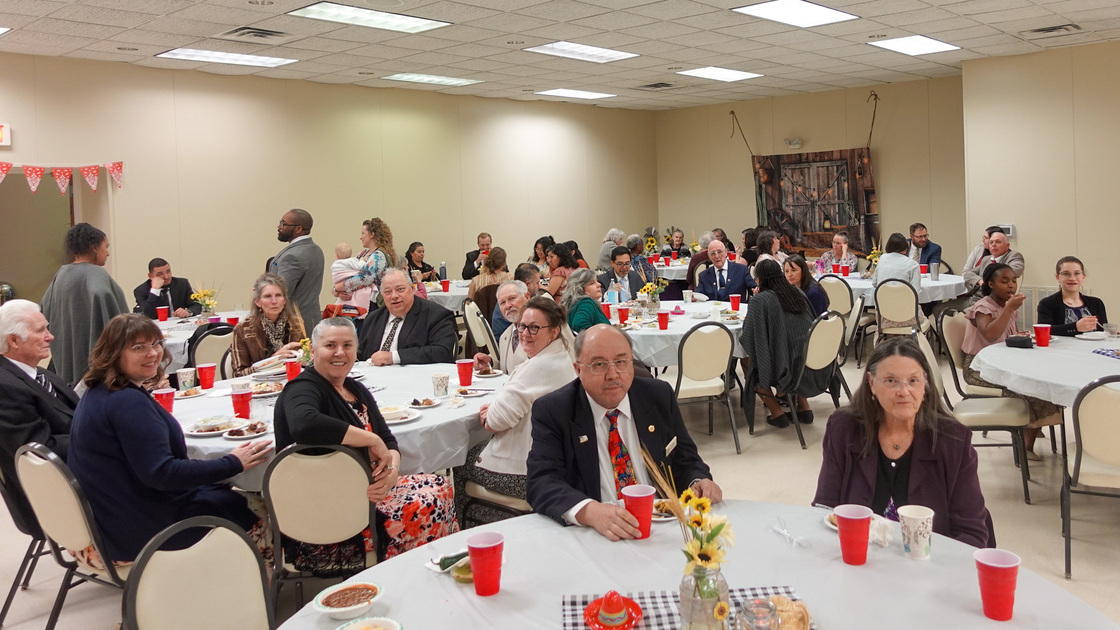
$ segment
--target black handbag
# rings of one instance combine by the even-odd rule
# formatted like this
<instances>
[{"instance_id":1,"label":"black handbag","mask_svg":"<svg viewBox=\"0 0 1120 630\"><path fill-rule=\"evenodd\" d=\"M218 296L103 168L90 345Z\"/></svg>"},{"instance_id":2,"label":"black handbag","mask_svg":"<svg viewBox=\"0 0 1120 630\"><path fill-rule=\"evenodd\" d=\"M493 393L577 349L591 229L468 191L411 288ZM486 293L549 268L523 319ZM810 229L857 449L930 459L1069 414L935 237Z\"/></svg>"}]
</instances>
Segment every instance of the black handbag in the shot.
<instances>
[{"instance_id":1,"label":"black handbag","mask_svg":"<svg viewBox=\"0 0 1120 630\"><path fill-rule=\"evenodd\" d=\"M1030 337L1021 335L1015 335L1013 336L1009 336L1005 341L1007 346L1015 348L1031 348L1035 345Z\"/></svg>"}]
</instances>

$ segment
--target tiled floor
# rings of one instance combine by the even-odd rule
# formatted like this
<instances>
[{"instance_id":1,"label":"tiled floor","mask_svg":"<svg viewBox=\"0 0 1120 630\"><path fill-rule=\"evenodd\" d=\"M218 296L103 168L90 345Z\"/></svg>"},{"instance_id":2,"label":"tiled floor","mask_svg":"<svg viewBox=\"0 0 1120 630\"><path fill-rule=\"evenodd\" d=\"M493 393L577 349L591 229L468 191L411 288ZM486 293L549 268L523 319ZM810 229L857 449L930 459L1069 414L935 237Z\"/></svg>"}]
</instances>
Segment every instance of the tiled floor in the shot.
<instances>
[{"instance_id":1,"label":"tiled floor","mask_svg":"<svg viewBox=\"0 0 1120 630\"><path fill-rule=\"evenodd\" d=\"M1081 496L1073 497L1074 512L1073 581L1063 578L1063 552L1058 499L1061 482L1060 461L1046 450L1044 462L1032 464L1031 505L1023 503L1019 472L1012 466L1010 449L983 448L979 450L981 483L996 526L999 545L1023 556L1024 566L1038 573L1120 622L1120 529L1120 500ZM759 406L760 430L755 436L748 436L741 409L735 408L741 427L742 454L736 456L725 411L716 410L715 435L707 436L707 414L704 405L688 405L683 412L692 434L728 498L808 505L813 496L821 458L820 446L825 419L833 407L826 395L811 401L819 421L806 428L807 450L800 449L793 428L775 430L764 424ZM96 585L82 585L70 593L58 627L64 629L112 629L120 620L120 594ZM18 593L5 630L40 630L44 625L63 572L47 558L35 573L30 591ZM0 576L6 590L29 540L16 531L6 511L0 514ZM297 605L287 588L280 604L280 616L289 615ZM844 369L849 384L858 381L854 366ZM992 442L1001 438L993 434Z\"/></svg>"}]
</instances>

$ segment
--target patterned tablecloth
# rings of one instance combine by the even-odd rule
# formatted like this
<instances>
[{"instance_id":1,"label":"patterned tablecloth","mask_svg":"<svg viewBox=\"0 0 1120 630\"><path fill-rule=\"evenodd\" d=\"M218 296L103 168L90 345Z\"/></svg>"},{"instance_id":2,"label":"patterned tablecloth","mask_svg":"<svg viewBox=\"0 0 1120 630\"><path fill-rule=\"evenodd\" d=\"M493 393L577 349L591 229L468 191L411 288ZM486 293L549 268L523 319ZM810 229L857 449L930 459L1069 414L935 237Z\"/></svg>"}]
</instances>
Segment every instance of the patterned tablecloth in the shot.
<instances>
[{"instance_id":1,"label":"patterned tablecloth","mask_svg":"<svg viewBox=\"0 0 1120 630\"><path fill-rule=\"evenodd\" d=\"M623 594L637 602L642 609L643 617L640 627L644 629L657 630L678 630L681 626L680 617L678 613L679 599L679 591L649 591ZM591 602L603 596L603 593L587 595L565 595L562 599L562 630L583 630L587 627L584 621L584 611ZM774 595L784 595L795 601L800 599L791 587L787 586L731 588L729 594L731 612L728 621L734 618L742 602L757 598L767 598ZM810 626L815 630L816 624L811 621Z\"/></svg>"}]
</instances>

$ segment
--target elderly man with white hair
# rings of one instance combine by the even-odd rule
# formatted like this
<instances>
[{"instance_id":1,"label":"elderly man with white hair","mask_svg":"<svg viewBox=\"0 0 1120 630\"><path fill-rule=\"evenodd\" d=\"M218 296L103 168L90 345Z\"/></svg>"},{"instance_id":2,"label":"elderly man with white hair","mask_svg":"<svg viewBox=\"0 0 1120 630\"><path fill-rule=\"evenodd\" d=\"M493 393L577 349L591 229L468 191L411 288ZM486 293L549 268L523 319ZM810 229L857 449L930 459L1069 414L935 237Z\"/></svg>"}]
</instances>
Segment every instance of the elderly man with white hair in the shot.
<instances>
[{"instance_id":1,"label":"elderly man with white hair","mask_svg":"<svg viewBox=\"0 0 1120 630\"><path fill-rule=\"evenodd\" d=\"M618 228L611 228L604 237L598 257L597 262L597 269L607 270L611 269L611 253L616 247L621 246L626 236L625 232Z\"/></svg>"}]
</instances>

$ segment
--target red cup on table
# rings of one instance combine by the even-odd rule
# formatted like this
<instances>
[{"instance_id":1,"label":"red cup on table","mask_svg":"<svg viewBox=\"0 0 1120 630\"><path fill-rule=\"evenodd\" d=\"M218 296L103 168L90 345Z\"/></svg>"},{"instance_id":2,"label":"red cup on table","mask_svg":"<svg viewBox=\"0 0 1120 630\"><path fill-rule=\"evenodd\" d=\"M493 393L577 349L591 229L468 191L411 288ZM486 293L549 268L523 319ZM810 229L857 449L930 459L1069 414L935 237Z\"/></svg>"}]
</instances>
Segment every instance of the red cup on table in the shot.
<instances>
[{"instance_id":1,"label":"red cup on table","mask_svg":"<svg viewBox=\"0 0 1120 630\"><path fill-rule=\"evenodd\" d=\"M623 306L619 306L618 309L619 324L625 324L628 319L628 315L629 307Z\"/></svg>"},{"instance_id":2,"label":"red cup on table","mask_svg":"<svg viewBox=\"0 0 1120 630\"><path fill-rule=\"evenodd\" d=\"M602 311L605 317L609 320L611 316L611 303L607 302L603 302L601 306Z\"/></svg>"},{"instance_id":3,"label":"red cup on table","mask_svg":"<svg viewBox=\"0 0 1120 630\"><path fill-rule=\"evenodd\" d=\"M669 320L669 310L659 310L657 314L658 318L658 325L660 330L665 330L668 328Z\"/></svg>"},{"instance_id":4,"label":"red cup on table","mask_svg":"<svg viewBox=\"0 0 1120 630\"><path fill-rule=\"evenodd\" d=\"M175 395L175 390L170 388L166 388L156 390L152 393L156 400L168 413L172 413Z\"/></svg>"},{"instance_id":5,"label":"red cup on table","mask_svg":"<svg viewBox=\"0 0 1120 630\"><path fill-rule=\"evenodd\" d=\"M227 323L232 326L237 326L241 318L237 317L228 317L227 319Z\"/></svg>"},{"instance_id":6,"label":"red cup on table","mask_svg":"<svg viewBox=\"0 0 1120 630\"><path fill-rule=\"evenodd\" d=\"M216 364L212 363L205 364L200 364L196 366L198 375L199 385L204 390L213 388L216 374Z\"/></svg>"},{"instance_id":7,"label":"red cup on table","mask_svg":"<svg viewBox=\"0 0 1120 630\"><path fill-rule=\"evenodd\" d=\"M671 259L674 261L678 259L678 251L674 249L671 253Z\"/></svg>"},{"instance_id":8,"label":"red cup on table","mask_svg":"<svg viewBox=\"0 0 1120 630\"><path fill-rule=\"evenodd\" d=\"M920 273L923 274L928 274L929 272L929 268L927 264L921 264L920 267Z\"/></svg>"},{"instance_id":9,"label":"red cup on table","mask_svg":"<svg viewBox=\"0 0 1120 630\"><path fill-rule=\"evenodd\" d=\"M232 391L231 395L234 413L236 418L250 419L250 413L251 401L253 393L251 388L247 388Z\"/></svg>"},{"instance_id":10,"label":"red cup on table","mask_svg":"<svg viewBox=\"0 0 1120 630\"><path fill-rule=\"evenodd\" d=\"M499 592L500 588L503 553L504 549L504 536L497 532L487 532L468 537L467 543L476 594L480 596L490 596Z\"/></svg>"},{"instance_id":11,"label":"red cup on table","mask_svg":"<svg viewBox=\"0 0 1120 630\"><path fill-rule=\"evenodd\" d=\"M841 265L841 269L840 270L843 277L848 277L850 272L850 266L846 265Z\"/></svg>"},{"instance_id":12,"label":"red cup on table","mask_svg":"<svg viewBox=\"0 0 1120 630\"><path fill-rule=\"evenodd\" d=\"M474 360L472 359L458 359L456 362L458 372L459 382L461 387L469 387L472 383Z\"/></svg>"},{"instance_id":13,"label":"red cup on table","mask_svg":"<svg viewBox=\"0 0 1120 630\"><path fill-rule=\"evenodd\" d=\"M835 274L839 274L841 270L840 268L840 264L836 263L831 264L832 269L832 273Z\"/></svg>"},{"instance_id":14,"label":"red cup on table","mask_svg":"<svg viewBox=\"0 0 1120 630\"><path fill-rule=\"evenodd\" d=\"M1037 346L1042 347L1049 347L1051 325L1047 324L1034 324L1035 341Z\"/></svg>"},{"instance_id":15,"label":"red cup on table","mask_svg":"<svg viewBox=\"0 0 1120 630\"><path fill-rule=\"evenodd\" d=\"M737 312L739 311L741 303L741 294L729 294L729 299L732 311Z\"/></svg>"},{"instance_id":16,"label":"red cup on table","mask_svg":"<svg viewBox=\"0 0 1120 630\"><path fill-rule=\"evenodd\" d=\"M984 615L992 620L1005 621L1012 619L1018 570L1021 561L1018 555L1008 551L997 549L978 549L973 555L976 563L981 597Z\"/></svg>"},{"instance_id":17,"label":"red cup on table","mask_svg":"<svg viewBox=\"0 0 1120 630\"><path fill-rule=\"evenodd\" d=\"M664 264L664 266L669 267L671 264L671 259L668 257L664 257L662 260Z\"/></svg>"},{"instance_id":18,"label":"red cup on table","mask_svg":"<svg viewBox=\"0 0 1120 630\"><path fill-rule=\"evenodd\" d=\"M869 538L869 528L873 512L870 508L860 505L847 504L835 507L834 512L836 516L843 561L850 565L864 565L866 560Z\"/></svg>"},{"instance_id":19,"label":"red cup on table","mask_svg":"<svg viewBox=\"0 0 1120 630\"><path fill-rule=\"evenodd\" d=\"M640 534L639 539L648 538L650 534L655 490L651 485L634 484L623 488L621 492L625 509L638 520Z\"/></svg>"},{"instance_id":20,"label":"red cup on table","mask_svg":"<svg viewBox=\"0 0 1120 630\"><path fill-rule=\"evenodd\" d=\"M652 257L652 262L655 263L659 263L661 259L661 255L659 254L654 254Z\"/></svg>"},{"instance_id":21,"label":"red cup on table","mask_svg":"<svg viewBox=\"0 0 1120 630\"><path fill-rule=\"evenodd\" d=\"M170 309L168 306L159 306L156 308L158 321L164 322L168 320Z\"/></svg>"},{"instance_id":22,"label":"red cup on table","mask_svg":"<svg viewBox=\"0 0 1120 630\"><path fill-rule=\"evenodd\" d=\"M730 261L734 262L736 259L737 254L734 252L728 252L728 257Z\"/></svg>"},{"instance_id":23,"label":"red cup on table","mask_svg":"<svg viewBox=\"0 0 1120 630\"><path fill-rule=\"evenodd\" d=\"M302 370L302 366L298 358L289 358L291 359L286 359L284 363L287 380L292 380L299 376Z\"/></svg>"},{"instance_id":24,"label":"red cup on table","mask_svg":"<svg viewBox=\"0 0 1120 630\"><path fill-rule=\"evenodd\" d=\"M450 280L441 280L441 286L444 293L449 292L450 286Z\"/></svg>"}]
</instances>

